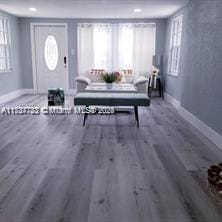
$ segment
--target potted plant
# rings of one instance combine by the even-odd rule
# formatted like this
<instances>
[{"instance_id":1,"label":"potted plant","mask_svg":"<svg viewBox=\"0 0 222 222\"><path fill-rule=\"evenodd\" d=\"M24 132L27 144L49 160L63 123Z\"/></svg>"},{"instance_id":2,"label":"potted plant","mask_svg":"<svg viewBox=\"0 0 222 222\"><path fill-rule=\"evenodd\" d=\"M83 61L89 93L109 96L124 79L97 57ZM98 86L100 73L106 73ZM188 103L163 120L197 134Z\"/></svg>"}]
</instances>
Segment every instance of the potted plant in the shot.
<instances>
[{"instance_id":1,"label":"potted plant","mask_svg":"<svg viewBox=\"0 0 222 222\"><path fill-rule=\"evenodd\" d=\"M107 88L111 88L112 87L112 83L116 81L116 75L113 73L104 73L106 74L102 74L102 78L105 82L106 84L107 82Z\"/></svg>"}]
</instances>

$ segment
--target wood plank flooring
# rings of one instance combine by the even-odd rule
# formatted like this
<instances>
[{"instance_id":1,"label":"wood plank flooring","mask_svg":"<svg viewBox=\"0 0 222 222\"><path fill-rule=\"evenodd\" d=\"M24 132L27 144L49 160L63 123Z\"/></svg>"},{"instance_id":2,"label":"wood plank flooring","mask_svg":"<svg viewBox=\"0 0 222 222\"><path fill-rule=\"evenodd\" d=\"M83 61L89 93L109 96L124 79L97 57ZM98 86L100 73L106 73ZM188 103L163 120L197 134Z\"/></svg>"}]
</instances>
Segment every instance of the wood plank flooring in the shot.
<instances>
[{"instance_id":1,"label":"wood plank flooring","mask_svg":"<svg viewBox=\"0 0 222 222\"><path fill-rule=\"evenodd\" d=\"M133 113L120 113L110 116L93 115L88 117L85 127L82 127L83 116L48 116L44 115L36 116L6 116L0 115L0 222L222 222L222 210L206 191L206 171L209 165L222 161L222 151L184 120L170 104L159 98L154 98L149 108L139 108L140 128L136 127ZM46 96L25 95L4 105L13 106L22 104L46 106ZM66 99L66 105L73 105L73 98L69 95Z\"/></svg>"}]
</instances>

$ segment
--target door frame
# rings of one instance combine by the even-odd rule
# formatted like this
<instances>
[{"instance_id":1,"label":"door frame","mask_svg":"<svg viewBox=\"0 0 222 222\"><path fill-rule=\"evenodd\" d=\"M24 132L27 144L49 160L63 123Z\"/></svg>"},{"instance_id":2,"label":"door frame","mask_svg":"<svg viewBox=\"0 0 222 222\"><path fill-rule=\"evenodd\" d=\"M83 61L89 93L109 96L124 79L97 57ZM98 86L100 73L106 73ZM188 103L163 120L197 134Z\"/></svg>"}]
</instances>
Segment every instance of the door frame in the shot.
<instances>
[{"instance_id":1,"label":"door frame","mask_svg":"<svg viewBox=\"0 0 222 222\"><path fill-rule=\"evenodd\" d=\"M69 53L68 46L68 24L66 23L30 23L30 27L31 43L31 49L32 67L33 86L33 89L34 93L39 94L44 93L38 90L37 75L36 59L35 42L35 27L38 26L53 26L58 27L58 26L66 28L65 29L65 35L67 47L67 62L68 60L66 71L66 87L65 92L68 92L69 90L69 58L68 51Z\"/></svg>"}]
</instances>

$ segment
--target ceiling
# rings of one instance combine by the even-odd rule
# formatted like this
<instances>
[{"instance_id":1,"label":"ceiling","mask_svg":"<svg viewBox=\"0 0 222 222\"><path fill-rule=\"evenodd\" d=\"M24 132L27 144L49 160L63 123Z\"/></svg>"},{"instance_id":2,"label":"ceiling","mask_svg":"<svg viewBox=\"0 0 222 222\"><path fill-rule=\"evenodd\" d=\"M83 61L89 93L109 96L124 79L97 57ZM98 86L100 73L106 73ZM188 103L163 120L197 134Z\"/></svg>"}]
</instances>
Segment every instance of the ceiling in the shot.
<instances>
[{"instance_id":1,"label":"ceiling","mask_svg":"<svg viewBox=\"0 0 222 222\"><path fill-rule=\"evenodd\" d=\"M19 17L37 17L60 18L167 18L179 9L183 7L189 0L0 0L0 9L9 13L15 15ZM135 13L134 9L139 7L142 11L139 13ZM31 7L37 8L37 12L33 12L28 9Z\"/></svg>"}]
</instances>

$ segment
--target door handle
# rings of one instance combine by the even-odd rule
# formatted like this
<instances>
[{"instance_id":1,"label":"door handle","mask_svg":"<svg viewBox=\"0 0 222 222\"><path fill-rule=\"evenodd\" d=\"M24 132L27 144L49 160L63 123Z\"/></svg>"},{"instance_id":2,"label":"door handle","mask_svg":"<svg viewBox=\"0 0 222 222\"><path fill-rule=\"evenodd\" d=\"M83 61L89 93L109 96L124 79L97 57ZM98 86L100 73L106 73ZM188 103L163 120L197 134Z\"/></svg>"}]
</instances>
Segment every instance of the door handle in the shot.
<instances>
[{"instance_id":1,"label":"door handle","mask_svg":"<svg viewBox=\"0 0 222 222\"><path fill-rule=\"evenodd\" d=\"M65 55L64 59L64 63L66 66L67 62L67 57Z\"/></svg>"}]
</instances>

